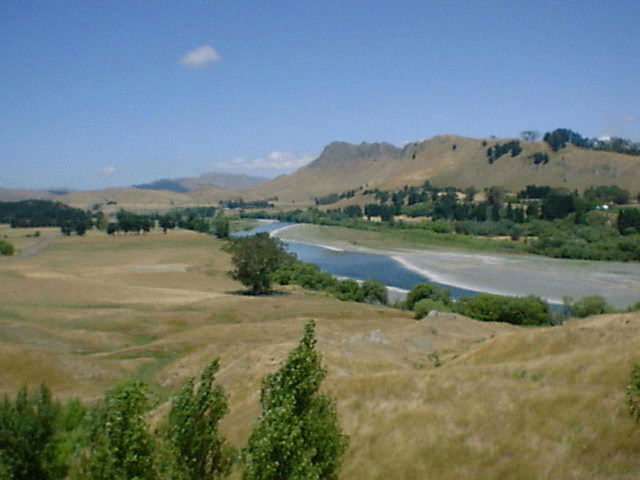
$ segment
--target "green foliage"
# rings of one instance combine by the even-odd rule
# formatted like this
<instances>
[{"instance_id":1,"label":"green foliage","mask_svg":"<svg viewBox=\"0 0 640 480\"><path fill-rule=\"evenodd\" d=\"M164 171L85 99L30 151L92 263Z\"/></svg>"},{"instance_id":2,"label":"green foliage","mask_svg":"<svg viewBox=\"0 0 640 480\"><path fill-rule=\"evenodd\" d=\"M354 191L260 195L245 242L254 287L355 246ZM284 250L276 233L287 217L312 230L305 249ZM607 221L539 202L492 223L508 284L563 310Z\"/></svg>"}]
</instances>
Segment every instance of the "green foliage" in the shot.
<instances>
[{"instance_id":1,"label":"green foliage","mask_svg":"<svg viewBox=\"0 0 640 480\"><path fill-rule=\"evenodd\" d=\"M204 368L196 390L194 383L194 378L190 378L179 393L174 399L168 417L168 438L173 450L176 459L177 469L184 480L191 480L220 478L228 471L231 460L226 453L224 440L218 431L218 422L227 411L227 398L223 388L219 385L214 385L215 375L220 367L217 358Z\"/></svg>"},{"instance_id":2,"label":"green foliage","mask_svg":"<svg viewBox=\"0 0 640 480\"><path fill-rule=\"evenodd\" d=\"M289 260L290 256L283 251L282 243L278 240L270 237L267 233L262 232L252 236L234 238L224 249L232 255L231 259L235 269L230 272L230 276L244 285L250 287L252 294L261 294L269 292L271 287L272 275L278 268Z\"/></svg>"},{"instance_id":3,"label":"green foliage","mask_svg":"<svg viewBox=\"0 0 640 480\"><path fill-rule=\"evenodd\" d=\"M539 164L545 165L549 162L549 158L547 154L548 153L536 152L529 156L530 159L532 159L534 164L537 165L541 165Z\"/></svg>"},{"instance_id":4,"label":"green foliage","mask_svg":"<svg viewBox=\"0 0 640 480\"><path fill-rule=\"evenodd\" d=\"M640 209L636 208L624 208L619 211L617 221L617 228L621 234L626 235L634 233L640 233Z\"/></svg>"},{"instance_id":5,"label":"green foliage","mask_svg":"<svg viewBox=\"0 0 640 480\"><path fill-rule=\"evenodd\" d=\"M106 393L104 399L96 405L89 415L88 447L83 456L80 477L93 480L126 480L130 479L143 480L153 480L158 478L154 458L155 440L149 433L145 418L149 406L149 402L145 385L141 382L127 382Z\"/></svg>"},{"instance_id":6,"label":"green foliage","mask_svg":"<svg viewBox=\"0 0 640 480\"><path fill-rule=\"evenodd\" d=\"M214 228L214 235L218 238L228 238L230 233L230 224L228 218L219 217L215 219L213 224Z\"/></svg>"},{"instance_id":7,"label":"green foliage","mask_svg":"<svg viewBox=\"0 0 640 480\"><path fill-rule=\"evenodd\" d=\"M589 316L610 313L614 311L613 307L607 303L605 299L599 296L594 295L582 297L582 299L574 303L568 304L569 312L572 316L582 318Z\"/></svg>"},{"instance_id":8,"label":"green foliage","mask_svg":"<svg viewBox=\"0 0 640 480\"><path fill-rule=\"evenodd\" d=\"M432 311L451 312L451 306L439 301L434 300L430 298L423 298L415 303L413 307L414 315L414 319L422 319Z\"/></svg>"},{"instance_id":9,"label":"green foliage","mask_svg":"<svg viewBox=\"0 0 640 480\"><path fill-rule=\"evenodd\" d=\"M585 200L594 203L602 204L605 203L614 203L619 205L623 205L629 203L630 195L629 191L614 185L612 186L603 186L591 187L586 190L583 195Z\"/></svg>"},{"instance_id":10,"label":"green foliage","mask_svg":"<svg viewBox=\"0 0 640 480\"><path fill-rule=\"evenodd\" d=\"M626 390L627 398L627 404L628 404L630 413L636 422L640 425L640 365L637 364L633 367L631 375L631 381Z\"/></svg>"},{"instance_id":11,"label":"green foliage","mask_svg":"<svg viewBox=\"0 0 640 480\"><path fill-rule=\"evenodd\" d=\"M385 305L388 303L388 293L386 287L380 282L372 280L367 280L362 283L360 287L362 292L362 301L366 303L378 304Z\"/></svg>"},{"instance_id":12,"label":"green foliage","mask_svg":"<svg viewBox=\"0 0 640 480\"><path fill-rule=\"evenodd\" d=\"M246 467L244 480L335 480L348 439L341 431L337 421L337 414L334 402L317 391L326 374L316 349L315 326L312 321L305 325L304 335L296 348L291 351L287 359L278 371L269 375L264 379L261 392L262 411L254 427L245 450Z\"/></svg>"},{"instance_id":13,"label":"green foliage","mask_svg":"<svg viewBox=\"0 0 640 480\"><path fill-rule=\"evenodd\" d=\"M53 402L50 392L45 385L41 385L37 393L29 395L25 386L19 390L13 403L5 396L0 402L0 478L9 478L13 480L25 480L63 478L65 471L61 472L56 464L54 436L56 419L60 406Z\"/></svg>"},{"instance_id":14,"label":"green foliage","mask_svg":"<svg viewBox=\"0 0 640 480\"><path fill-rule=\"evenodd\" d=\"M414 305L419 301L423 299L429 299L448 306L452 304L451 298L449 290L438 286L426 283L421 283L415 285L408 293L405 300L406 308L410 310L414 310Z\"/></svg>"},{"instance_id":15,"label":"green foliage","mask_svg":"<svg viewBox=\"0 0 640 480\"><path fill-rule=\"evenodd\" d=\"M550 320L548 312L548 305L541 299L535 296L519 297L513 297L489 294L484 293L471 297L460 298L455 305L455 311L463 315L483 321L491 321L504 322L519 325L542 325L549 324Z\"/></svg>"},{"instance_id":16,"label":"green foliage","mask_svg":"<svg viewBox=\"0 0 640 480\"><path fill-rule=\"evenodd\" d=\"M9 242L4 240L0 240L0 255L3 255L8 256L13 255L14 251L14 245Z\"/></svg>"},{"instance_id":17,"label":"green foliage","mask_svg":"<svg viewBox=\"0 0 640 480\"><path fill-rule=\"evenodd\" d=\"M338 299L345 301L350 301L361 302L364 298L363 292L359 284L355 280L349 279L345 279L343 280L338 280L332 288L331 291Z\"/></svg>"},{"instance_id":18,"label":"green foliage","mask_svg":"<svg viewBox=\"0 0 640 480\"><path fill-rule=\"evenodd\" d=\"M91 225L91 216L82 210L74 208L58 202L54 202L46 200L25 200L16 202L0 202L0 223L10 223L12 227L40 227L55 226L59 227L67 223L74 225L80 223Z\"/></svg>"}]
</instances>

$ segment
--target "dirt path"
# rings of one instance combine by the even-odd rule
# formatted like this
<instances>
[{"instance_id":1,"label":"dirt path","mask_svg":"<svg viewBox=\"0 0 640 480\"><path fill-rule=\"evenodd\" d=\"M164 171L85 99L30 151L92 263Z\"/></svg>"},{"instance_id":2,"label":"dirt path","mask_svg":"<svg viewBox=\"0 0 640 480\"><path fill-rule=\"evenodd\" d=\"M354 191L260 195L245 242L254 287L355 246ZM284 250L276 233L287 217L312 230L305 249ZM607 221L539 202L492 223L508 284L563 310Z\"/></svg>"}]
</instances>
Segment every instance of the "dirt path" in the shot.
<instances>
[{"instance_id":1,"label":"dirt path","mask_svg":"<svg viewBox=\"0 0 640 480\"><path fill-rule=\"evenodd\" d=\"M58 232L43 237L33 244L30 245L23 249L18 253L12 256L0 259L0 263L5 263L11 261L22 259L26 259L33 256L53 241L61 237L62 234Z\"/></svg>"}]
</instances>

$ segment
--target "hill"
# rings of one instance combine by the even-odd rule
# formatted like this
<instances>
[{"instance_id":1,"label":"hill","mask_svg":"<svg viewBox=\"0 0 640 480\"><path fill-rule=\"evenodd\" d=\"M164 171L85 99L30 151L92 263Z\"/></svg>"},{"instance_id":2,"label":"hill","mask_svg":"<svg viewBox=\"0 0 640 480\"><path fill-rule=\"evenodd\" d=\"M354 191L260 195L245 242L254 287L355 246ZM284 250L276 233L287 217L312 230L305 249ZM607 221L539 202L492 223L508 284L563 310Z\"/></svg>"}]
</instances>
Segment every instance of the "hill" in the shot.
<instances>
[{"instance_id":1,"label":"hill","mask_svg":"<svg viewBox=\"0 0 640 480\"><path fill-rule=\"evenodd\" d=\"M162 179L146 184L134 185L135 188L153 190L166 190L181 193L185 193L203 187L214 187L220 189L230 189L230 190L247 188L269 180L266 178L238 174L222 173L206 173L196 177L189 177L173 179Z\"/></svg>"},{"instance_id":2,"label":"hill","mask_svg":"<svg viewBox=\"0 0 640 480\"><path fill-rule=\"evenodd\" d=\"M561 327L523 328L505 324L480 322L452 314L440 314L415 322L409 313L382 307L345 302L294 288L283 288L280 295L257 297L234 294L241 287L224 273L230 266L228 256L221 249L223 242L202 234L178 232L109 237L101 233L59 238L31 258L0 263L0 350L0 392L13 392L25 382L32 387L45 380L58 397L78 396L90 401L124 378L136 378L151 382L158 399L164 402L190 375L197 375L208 361L220 356L221 370L218 377L229 394L230 411L223 421L222 430L234 446L243 446L259 408L260 380L275 370L300 337L303 324L310 319L316 319L319 349L329 373L322 388L336 399L340 423L351 439L340 477L346 480L439 478L476 479L634 479L640 469L638 427L627 412L623 394L633 362L640 362L640 313L610 315L570 321Z\"/></svg>"},{"instance_id":3,"label":"hill","mask_svg":"<svg viewBox=\"0 0 640 480\"><path fill-rule=\"evenodd\" d=\"M314 198L358 188L398 189L405 185L419 185L428 179L433 185L463 188L473 186L479 189L495 185L516 192L529 184L546 185L581 191L591 186L616 185L629 190L634 194L640 192L640 157L618 153L580 148L570 144L554 152L545 141L532 142L520 141L522 151L515 156L507 153L490 162L486 151L513 139L475 139L451 135L441 135L421 142L411 143L401 149L386 143L364 143L359 146L337 141L328 145L315 161L293 173L253 187L247 191L266 198L277 196L281 201L311 202ZM546 154L546 162L535 162L534 154Z\"/></svg>"},{"instance_id":4,"label":"hill","mask_svg":"<svg viewBox=\"0 0 640 480\"><path fill-rule=\"evenodd\" d=\"M57 192L45 190L19 189L0 188L0 201L5 202L11 202L31 199L54 200L58 198L62 192Z\"/></svg>"}]
</instances>

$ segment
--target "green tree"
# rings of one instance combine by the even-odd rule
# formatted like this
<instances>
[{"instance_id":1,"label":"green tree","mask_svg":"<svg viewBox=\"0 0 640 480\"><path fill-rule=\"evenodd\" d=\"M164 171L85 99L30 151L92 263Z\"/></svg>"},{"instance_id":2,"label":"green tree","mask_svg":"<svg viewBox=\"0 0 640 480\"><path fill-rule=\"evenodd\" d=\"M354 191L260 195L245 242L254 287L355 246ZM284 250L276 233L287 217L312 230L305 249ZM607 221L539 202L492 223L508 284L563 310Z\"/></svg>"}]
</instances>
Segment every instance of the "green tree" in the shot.
<instances>
[{"instance_id":1,"label":"green tree","mask_svg":"<svg viewBox=\"0 0 640 480\"><path fill-rule=\"evenodd\" d=\"M80 477L93 480L155 480L157 476L154 459L155 442L149 432L145 419L149 406L145 383L134 381L119 386L107 392L103 400L97 404L89 416L88 447L84 453Z\"/></svg>"},{"instance_id":2,"label":"green tree","mask_svg":"<svg viewBox=\"0 0 640 480\"><path fill-rule=\"evenodd\" d=\"M230 465L230 458L225 452L225 442L218 430L218 422L227 411L227 397L221 385L214 385L215 375L219 369L219 361L216 359L204 368L196 390L193 377L188 380L178 395L174 398L168 418L168 437L175 455L178 470L184 479L191 480L220 478L226 474Z\"/></svg>"},{"instance_id":3,"label":"green tree","mask_svg":"<svg viewBox=\"0 0 640 480\"><path fill-rule=\"evenodd\" d=\"M29 395L25 386L19 390L13 403L6 395L0 402L0 472L4 471L7 478L14 480L43 480L62 477L55 474L55 444L54 439L56 418L60 407L53 402L50 392L43 383L36 394Z\"/></svg>"},{"instance_id":4,"label":"green tree","mask_svg":"<svg viewBox=\"0 0 640 480\"><path fill-rule=\"evenodd\" d=\"M452 303L449 290L438 286L426 283L421 283L415 285L408 293L405 300L406 309L413 310L415 305L419 301L423 299L428 299L450 306Z\"/></svg>"},{"instance_id":5,"label":"green tree","mask_svg":"<svg viewBox=\"0 0 640 480\"><path fill-rule=\"evenodd\" d=\"M229 273L232 278L239 281L244 285L250 287L253 294L261 294L269 292L271 287L271 274L287 261L291 257L284 252L281 241L270 237L268 233L263 232L252 236L235 238L224 249L232 255L231 259L235 268Z\"/></svg>"},{"instance_id":6,"label":"green tree","mask_svg":"<svg viewBox=\"0 0 640 480\"><path fill-rule=\"evenodd\" d=\"M287 359L278 371L264 378L261 393L262 411L249 438L245 451L246 463L244 480L335 480L348 439L341 431L337 421L337 414L334 402L317 391L326 374L316 349L315 328L314 321L305 325L304 334L297 347L291 351Z\"/></svg>"},{"instance_id":7,"label":"green tree","mask_svg":"<svg viewBox=\"0 0 640 480\"><path fill-rule=\"evenodd\" d=\"M626 390L627 396L627 402L629 407L630 413L638 424L640 424L640 364L635 364L632 370L631 381Z\"/></svg>"},{"instance_id":8,"label":"green tree","mask_svg":"<svg viewBox=\"0 0 640 480\"><path fill-rule=\"evenodd\" d=\"M230 227L229 220L225 218L217 218L214 222L214 233L217 238L228 238L230 233Z\"/></svg>"}]
</instances>

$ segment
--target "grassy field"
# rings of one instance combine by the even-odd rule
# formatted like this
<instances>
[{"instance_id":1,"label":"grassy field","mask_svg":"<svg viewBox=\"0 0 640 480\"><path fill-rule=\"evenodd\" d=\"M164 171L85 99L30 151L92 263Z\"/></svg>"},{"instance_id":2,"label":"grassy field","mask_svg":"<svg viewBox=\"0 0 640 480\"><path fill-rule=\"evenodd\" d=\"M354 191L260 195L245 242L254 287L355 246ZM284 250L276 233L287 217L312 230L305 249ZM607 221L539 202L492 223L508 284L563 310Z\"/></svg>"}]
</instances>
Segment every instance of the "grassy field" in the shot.
<instances>
[{"instance_id":1,"label":"grassy field","mask_svg":"<svg viewBox=\"0 0 640 480\"><path fill-rule=\"evenodd\" d=\"M479 322L447 313L416 322L409 313L380 307L341 302L318 294L283 287L276 296L252 297L236 293L241 287L224 273L231 266L220 241L194 232L178 231L172 233L108 237L93 231L85 237L61 237L30 258L0 264L0 392L12 393L21 385L46 381L58 397L78 396L90 401L126 377L148 380L161 401L165 400L191 375L197 375L206 363L219 355L222 367L218 377L230 394L230 410L221 427L233 445L242 446L258 413L259 384L264 375L275 370L301 335L303 324L311 318L317 321L318 345L329 373L322 387L337 400L340 422L351 439L342 470L343 479L640 479L640 430L625 410L624 391L633 362L640 362L640 314L614 315L571 321L561 327L535 329Z\"/></svg>"}]
</instances>

